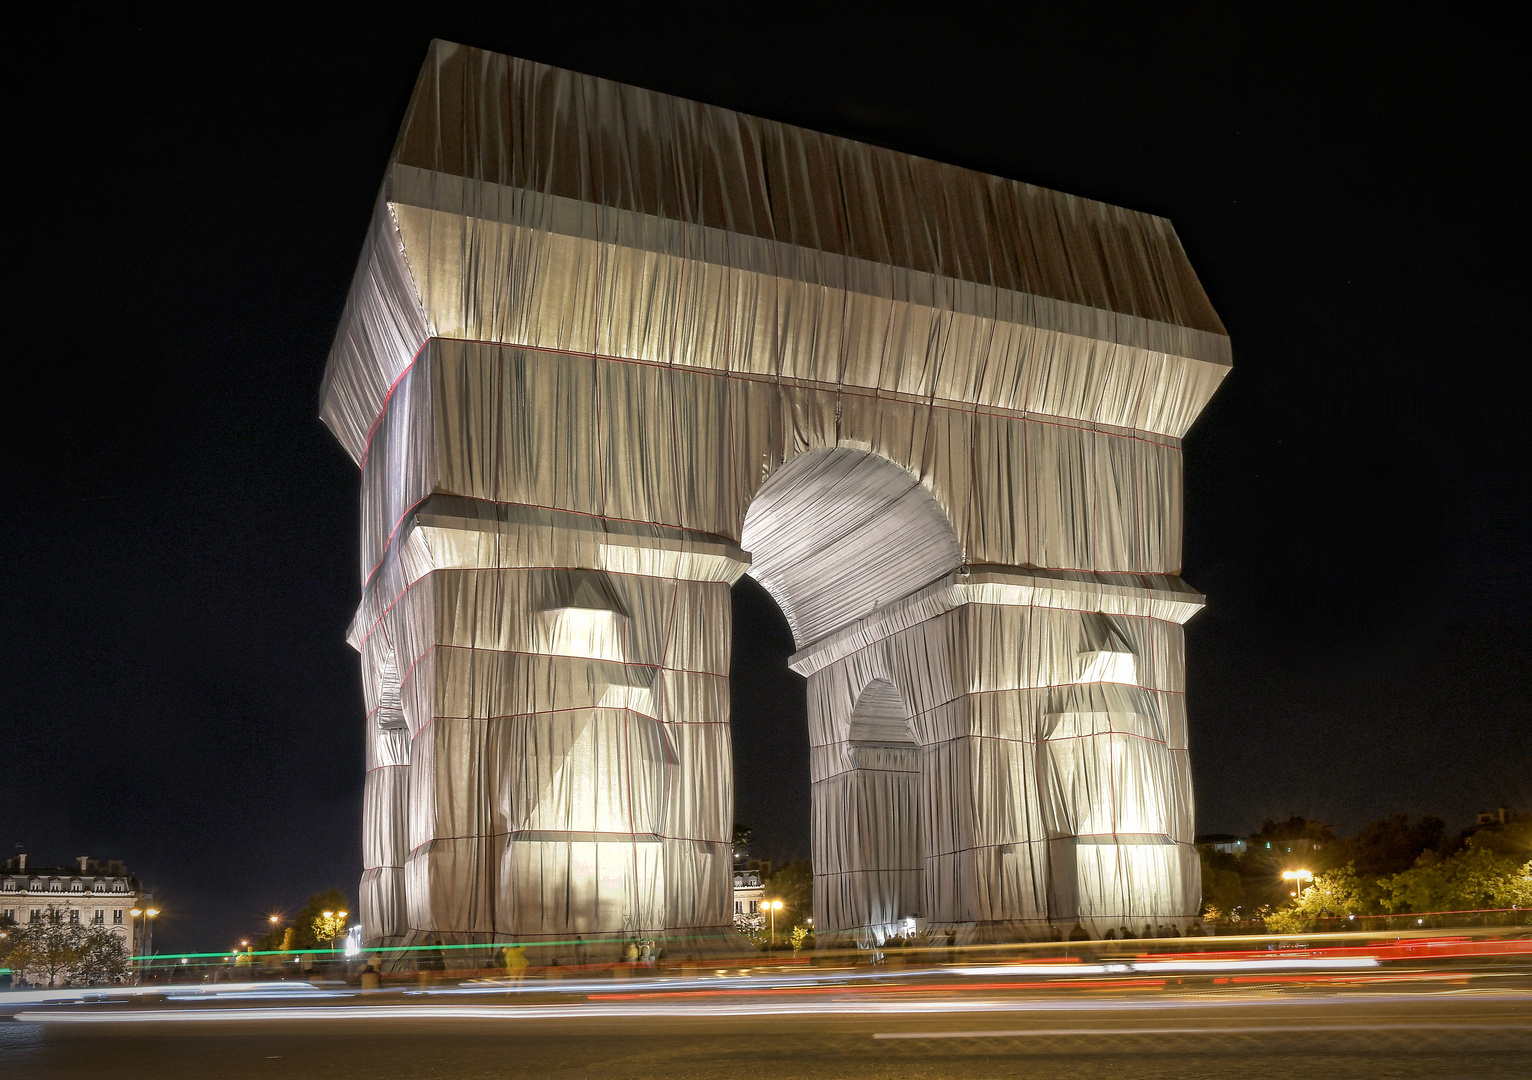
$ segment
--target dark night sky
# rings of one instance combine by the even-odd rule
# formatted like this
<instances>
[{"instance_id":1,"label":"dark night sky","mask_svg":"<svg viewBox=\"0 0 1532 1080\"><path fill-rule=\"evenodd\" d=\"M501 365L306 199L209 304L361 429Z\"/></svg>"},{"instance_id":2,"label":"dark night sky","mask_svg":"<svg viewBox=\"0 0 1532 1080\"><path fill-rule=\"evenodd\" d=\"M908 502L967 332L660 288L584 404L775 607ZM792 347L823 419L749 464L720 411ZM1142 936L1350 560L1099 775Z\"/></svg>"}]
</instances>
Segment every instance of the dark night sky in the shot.
<instances>
[{"instance_id":1,"label":"dark night sky","mask_svg":"<svg viewBox=\"0 0 1532 1080\"><path fill-rule=\"evenodd\" d=\"M585 7L561 22L504 4L492 18L375 5L365 22L115 23L62 4L52 28L13 42L6 124L10 301L3 544L4 727L0 843L59 860L84 853L125 858L158 890L163 947L221 946L322 886L356 889L363 758L358 662L342 638L356 601L357 472L316 418L318 384L386 158L430 36L440 36L871 141L1170 217L1234 341L1235 369L1186 442L1186 578L1210 597L1187 631L1193 750L1200 830L1247 830L1294 811L1348 829L1394 810L1437 813L1455 827L1498 802L1532 811L1532 639L1529 566L1525 110L1511 34L1496 25L1344 25L1324 8L1280 7L1268 22L1230 22L1222 4L1124 20L1101 8L965 25L956 10L871 34L777 13L750 26L632 7L630 21L605 21ZM738 812L779 856L808 850L808 784L801 681L786 671L787 627L759 588L736 590L735 715Z\"/></svg>"}]
</instances>

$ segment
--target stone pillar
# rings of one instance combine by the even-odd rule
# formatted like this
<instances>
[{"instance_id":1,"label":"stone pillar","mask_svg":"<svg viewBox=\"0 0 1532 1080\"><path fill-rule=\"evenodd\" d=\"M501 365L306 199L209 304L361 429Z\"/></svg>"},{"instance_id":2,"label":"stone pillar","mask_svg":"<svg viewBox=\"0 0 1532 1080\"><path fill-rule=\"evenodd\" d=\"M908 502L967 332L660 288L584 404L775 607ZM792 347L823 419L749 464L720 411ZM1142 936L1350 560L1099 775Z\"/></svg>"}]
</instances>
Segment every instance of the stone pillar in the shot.
<instances>
[{"instance_id":1,"label":"stone pillar","mask_svg":"<svg viewBox=\"0 0 1532 1080\"><path fill-rule=\"evenodd\" d=\"M816 925L827 942L843 938L869 943L902 931L885 882L898 880L903 850L880 833L912 811L919 814L923 895L919 909L930 930L951 930L959 944L1067 936L1077 922L1095 937L1183 927L1195 913L1198 883L1186 749L1181 623L1201 607L1201 597L1167 577L1048 572L1022 568L969 568L869 615L794 656L793 667L809 678L811 740L815 754ZM878 757L858 745L868 698L888 699L891 686L914 745ZM919 785L905 780L918 754Z\"/></svg>"},{"instance_id":2,"label":"stone pillar","mask_svg":"<svg viewBox=\"0 0 1532 1080\"><path fill-rule=\"evenodd\" d=\"M398 544L398 591L376 622L400 655L402 712L410 732L406 885L409 925L415 938L451 941L668 938L677 943L698 935L720 940L731 923L728 882L731 847L732 773L728 686L731 585L749 562L737 546L710 536L529 507L434 495L413 514Z\"/></svg>"},{"instance_id":3,"label":"stone pillar","mask_svg":"<svg viewBox=\"0 0 1532 1080\"><path fill-rule=\"evenodd\" d=\"M371 637L362 652L364 696L367 709L366 726L367 770L364 783L363 852L364 872L359 891L359 918L369 935L369 944L394 944L402 940L407 931L404 880L404 868L409 852L407 820L411 741L401 702L399 675L394 653L385 633Z\"/></svg>"},{"instance_id":4,"label":"stone pillar","mask_svg":"<svg viewBox=\"0 0 1532 1080\"><path fill-rule=\"evenodd\" d=\"M862 688L851 711L838 723L833 701L836 688L824 680L810 697L812 796L816 939L833 945L840 939L865 944L904 932L905 920L924 911L924 855L920 753L911 734L907 709L891 681L878 677Z\"/></svg>"}]
</instances>

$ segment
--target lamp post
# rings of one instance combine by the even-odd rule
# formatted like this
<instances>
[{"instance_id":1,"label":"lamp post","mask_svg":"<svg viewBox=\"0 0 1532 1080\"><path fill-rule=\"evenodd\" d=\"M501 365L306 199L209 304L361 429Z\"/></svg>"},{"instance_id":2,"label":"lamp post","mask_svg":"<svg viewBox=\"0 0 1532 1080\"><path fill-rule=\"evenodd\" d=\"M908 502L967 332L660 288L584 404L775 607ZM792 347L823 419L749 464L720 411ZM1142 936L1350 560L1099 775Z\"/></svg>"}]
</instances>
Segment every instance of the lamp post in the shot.
<instances>
[{"instance_id":1,"label":"lamp post","mask_svg":"<svg viewBox=\"0 0 1532 1080\"><path fill-rule=\"evenodd\" d=\"M1309 870L1303 869L1283 871L1282 876L1284 880L1294 881L1295 889L1290 895L1300 900L1305 881L1312 881L1313 875Z\"/></svg>"},{"instance_id":2,"label":"lamp post","mask_svg":"<svg viewBox=\"0 0 1532 1080\"><path fill-rule=\"evenodd\" d=\"M329 943L333 956L334 950L334 939L345 926L345 919L349 913L345 910L335 911L326 910L321 912L323 930Z\"/></svg>"},{"instance_id":3,"label":"lamp post","mask_svg":"<svg viewBox=\"0 0 1532 1080\"><path fill-rule=\"evenodd\" d=\"M783 901L777 900L765 902L764 906L771 914L771 945L774 949L775 941L775 913L784 907Z\"/></svg>"},{"instance_id":4,"label":"lamp post","mask_svg":"<svg viewBox=\"0 0 1532 1080\"><path fill-rule=\"evenodd\" d=\"M144 909L134 908L130 910L130 916L134 921L135 930L141 930L139 945L139 950L144 959L140 961L140 982L144 971L147 967L149 954L149 943L152 939L151 920L159 914L158 908L149 907Z\"/></svg>"}]
</instances>

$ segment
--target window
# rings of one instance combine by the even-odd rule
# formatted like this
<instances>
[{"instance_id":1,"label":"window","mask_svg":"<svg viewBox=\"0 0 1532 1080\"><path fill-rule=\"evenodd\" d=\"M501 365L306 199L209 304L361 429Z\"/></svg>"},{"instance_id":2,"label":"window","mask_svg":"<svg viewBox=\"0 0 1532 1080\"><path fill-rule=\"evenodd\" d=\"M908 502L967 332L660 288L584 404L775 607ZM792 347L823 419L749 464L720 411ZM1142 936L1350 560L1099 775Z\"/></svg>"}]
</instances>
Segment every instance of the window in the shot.
<instances>
[{"instance_id":1,"label":"window","mask_svg":"<svg viewBox=\"0 0 1532 1080\"><path fill-rule=\"evenodd\" d=\"M127 891L127 887L125 882L118 881L113 883L112 891L118 893L123 893Z\"/></svg>"},{"instance_id":2,"label":"window","mask_svg":"<svg viewBox=\"0 0 1532 1080\"><path fill-rule=\"evenodd\" d=\"M123 921L123 909L113 909L113 924L120 925Z\"/></svg>"},{"instance_id":3,"label":"window","mask_svg":"<svg viewBox=\"0 0 1532 1080\"><path fill-rule=\"evenodd\" d=\"M4 917L13 921L15 918L15 909L4 909Z\"/></svg>"},{"instance_id":4,"label":"window","mask_svg":"<svg viewBox=\"0 0 1532 1080\"><path fill-rule=\"evenodd\" d=\"M95 909L92 922L97 925L100 925L104 923L104 909Z\"/></svg>"},{"instance_id":5,"label":"window","mask_svg":"<svg viewBox=\"0 0 1532 1080\"><path fill-rule=\"evenodd\" d=\"M79 909L71 909L69 913L71 923L77 923L80 921L79 917L80 913Z\"/></svg>"},{"instance_id":6,"label":"window","mask_svg":"<svg viewBox=\"0 0 1532 1080\"><path fill-rule=\"evenodd\" d=\"M101 881L93 882L92 892L103 893L107 891L106 883Z\"/></svg>"},{"instance_id":7,"label":"window","mask_svg":"<svg viewBox=\"0 0 1532 1080\"><path fill-rule=\"evenodd\" d=\"M737 899L734 903L734 909L736 914L743 914L743 901Z\"/></svg>"},{"instance_id":8,"label":"window","mask_svg":"<svg viewBox=\"0 0 1532 1080\"><path fill-rule=\"evenodd\" d=\"M84 883L76 879L76 881L71 882L69 891L74 892L84 892Z\"/></svg>"},{"instance_id":9,"label":"window","mask_svg":"<svg viewBox=\"0 0 1532 1080\"><path fill-rule=\"evenodd\" d=\"M63 892L63 885L61 881L56 880L49 883L48 888L48 892Z\"/></svg>"},{"instance_id":10,"label":"window","mask_svg":"<svg viewBox=\"0 0 1532 1080\"><path fill-rule=\"evenodd\" d=\"M759 902L755 900L750 900L750 914L756 914L759 912Z\"/></svg>"},{"instance_id":11,"label":"window","mask_svg":"<svg viewBox=\"0 0 1532 1080\"><path fill-rule=\"evenodd\" d=\"M30 911L29 921L34 923L39 921L40 917L40 910L35 908Z\"/></svg>"},{"instance_id":12,"label":"window","mask_svg":"<svg viewBox=\"0 0 1532 1080\"><path fill-rule=\"evenodd\" d=\"M10 892L16 891L17 887L15 880L6 880L3 884L3 890Z\"/></svg>"}]
</instances>

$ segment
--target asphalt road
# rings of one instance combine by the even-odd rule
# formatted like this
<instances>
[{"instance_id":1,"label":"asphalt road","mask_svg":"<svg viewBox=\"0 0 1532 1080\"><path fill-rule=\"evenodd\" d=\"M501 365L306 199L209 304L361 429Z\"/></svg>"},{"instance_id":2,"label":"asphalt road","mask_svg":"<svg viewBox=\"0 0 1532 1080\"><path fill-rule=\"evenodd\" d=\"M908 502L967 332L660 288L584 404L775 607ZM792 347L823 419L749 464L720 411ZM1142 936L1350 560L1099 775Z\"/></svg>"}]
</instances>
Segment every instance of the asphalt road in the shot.
<instances>
[{"instance_id":1,"label":"asphalt road","mask_svg":"<svg viewBox=\"0 0 1532 1080\"><path fill-rule=\"evenodd\" d=\"M1088 1077L1135 1078L1532 1077L1532 988L1425 984L1390 991L1260 987L1221 993L1054 992L1018 994L959 988L940 995L819 996L739 994L725 997L604 1000L524 994L514 1001L465 995L448 999L396 994L330 1003L234 1002L192 1007L140 1002L65 1011L81 1020L0 1019L0 1077L35 1077L423 1078L558 1077L690 1080L697 1078Z\"/></svg>"}]
</instances>

